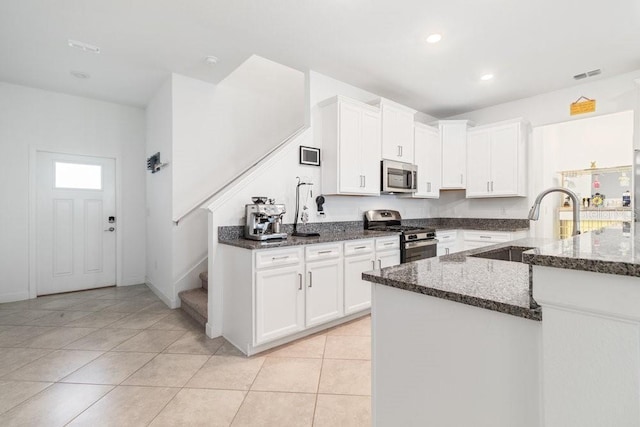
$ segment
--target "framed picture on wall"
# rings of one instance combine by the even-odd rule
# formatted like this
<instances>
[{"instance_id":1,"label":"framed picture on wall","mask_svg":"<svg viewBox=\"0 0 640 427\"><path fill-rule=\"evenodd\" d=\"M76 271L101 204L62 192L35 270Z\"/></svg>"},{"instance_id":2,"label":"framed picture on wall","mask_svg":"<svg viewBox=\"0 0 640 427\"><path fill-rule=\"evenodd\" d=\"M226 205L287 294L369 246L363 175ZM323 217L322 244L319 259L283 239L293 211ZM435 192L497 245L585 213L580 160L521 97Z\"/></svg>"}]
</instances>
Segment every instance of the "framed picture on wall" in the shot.
<instances>
[{"instance_id":1,"label":"framed picture on wall","mask_svg":"<svg viewBox=\"0 0 640 427\"><path fill-rule=\"evenodd\" d=\"M318 166L320 166L320 149L318 148L308 147L304 146L300 146L300 164Z\"/></svg>"}]
</instances>

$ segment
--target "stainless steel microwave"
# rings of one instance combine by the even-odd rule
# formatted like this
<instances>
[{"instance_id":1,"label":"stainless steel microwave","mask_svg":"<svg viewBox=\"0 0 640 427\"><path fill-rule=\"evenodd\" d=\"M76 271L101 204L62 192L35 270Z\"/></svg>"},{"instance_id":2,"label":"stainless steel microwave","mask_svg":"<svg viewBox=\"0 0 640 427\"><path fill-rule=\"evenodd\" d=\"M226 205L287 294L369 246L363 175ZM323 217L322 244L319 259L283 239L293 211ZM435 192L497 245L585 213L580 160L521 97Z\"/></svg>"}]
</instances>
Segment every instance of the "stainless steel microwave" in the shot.
<instances>
[{"instance_id":1,"label":"stainless steel microwave","mask_svg":"<svg viewBox=\"0 0 640 427\"><path fill-rule=\"evenodd\" d=\"M411 193L416 191L417 179L417 166L412 164L399 162L388 160L381 160L381 193Z\"/></svg>"}]
</instances>

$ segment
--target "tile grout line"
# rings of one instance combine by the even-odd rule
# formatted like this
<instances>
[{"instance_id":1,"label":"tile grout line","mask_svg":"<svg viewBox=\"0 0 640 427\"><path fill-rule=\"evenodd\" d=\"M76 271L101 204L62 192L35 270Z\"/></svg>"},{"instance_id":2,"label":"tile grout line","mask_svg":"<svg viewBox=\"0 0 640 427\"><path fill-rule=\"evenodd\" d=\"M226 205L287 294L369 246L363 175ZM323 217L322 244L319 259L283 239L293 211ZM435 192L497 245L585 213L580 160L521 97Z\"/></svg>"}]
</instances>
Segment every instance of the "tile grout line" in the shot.
<instances>
[{"instance_id":1,"label":"tile grout line","mask_svg":"<svg viewBox=\"0 0 640 427\"><path fill-rule=\"evenodd\" d=\"M319 394L320 385L322 377L322 372L323 370L325 357L327 341L328 339L328 335L325 335L325 339L323 348L322 359L320 371L318 378L318 385L316 389L315 398L314 408L312 416L312 426L315 425L316 414Z\"/></svg>"},{"instance_id":2,"label":"tile grout line","mask_svg":"<svg viewBox=\"0 0 640 427\"><path fill-rule=\"evenodd\" d=\"M248 395L252 390L252 388L258 376L262 370L265 362L266 362L266 357L264 357L264 359L260 368L256 374L249 387L246 391L246 393L241 403L235 413L230 423L230 427L234 422L237 417L237 416L245 402L248 396Z\"/></svg>"}]
</instances>

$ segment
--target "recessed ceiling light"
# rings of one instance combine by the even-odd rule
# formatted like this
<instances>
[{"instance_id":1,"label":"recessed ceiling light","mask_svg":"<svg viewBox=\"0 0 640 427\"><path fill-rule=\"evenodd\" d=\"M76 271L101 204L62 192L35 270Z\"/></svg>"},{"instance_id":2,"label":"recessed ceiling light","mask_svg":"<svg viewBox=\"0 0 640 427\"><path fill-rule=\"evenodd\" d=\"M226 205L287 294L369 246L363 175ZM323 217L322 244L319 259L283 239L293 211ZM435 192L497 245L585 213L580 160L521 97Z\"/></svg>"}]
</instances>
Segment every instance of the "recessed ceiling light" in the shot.
<instances>
[{"instance_id":1,"label":"recessed ceiling light","mask_svg":"<svg viewBox=\"0 0 640 427\"><path fill-rule=\"evenodd\" d=\"M218 63L219 59L215 56L207 56L204 58L204 62L208 65L214 65Z\"/></svg>"},{"instance_id":2,"label":"recessed ceiling light","mask_svg":"<svg viewBox=\"0 0 640 427\"><path fill-rule=\"evenodd\" d=\"M79 79L88 79L90 78L90 74L86 73L87 72L75 71L71 71L70 74L75 77Z\"/></svg>"},{"instance_id":3,"label":"recessed ceiling light","mask_svg":"<svg viewBox=\"0 0 640 427\"><path fill-rule=\"evenodd\" d=\"M442 35L437 33L435 33L430 35L426 38L426 40L427 42L433 44L437 43L442 40Z\"/></svg>"},{"instance_id":4,"label":"recessed ceiling light","mask_svg":"<svg viewBox=\"0 0 640 427\"><path fill-rule=\"evenodd\" d=\"M486 81L490 80L494 78L494 75L489 73L481 76L480 78L482 81Z\"/></svg>"},{"instance_id":5,"label":"recessed ceiling light","mask_svg":"<svg viewBox=\"0 0 640 427\"><path fill-rule=\"evenodd\" d=\"M95 53L100 53L100 48L96 46L76 40L68 39L68 46L88 52Z\"/></svg>"}]
</instances>

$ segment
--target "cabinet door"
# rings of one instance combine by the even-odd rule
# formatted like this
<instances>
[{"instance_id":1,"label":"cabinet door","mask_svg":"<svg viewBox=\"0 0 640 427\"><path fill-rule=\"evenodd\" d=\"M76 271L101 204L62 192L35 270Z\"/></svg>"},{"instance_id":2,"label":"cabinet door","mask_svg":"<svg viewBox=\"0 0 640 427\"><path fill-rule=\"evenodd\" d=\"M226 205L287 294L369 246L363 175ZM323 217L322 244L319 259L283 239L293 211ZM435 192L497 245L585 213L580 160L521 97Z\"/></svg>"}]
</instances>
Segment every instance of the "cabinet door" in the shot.
<instances>
[{"instance_id":1,"label":"cabinet door","mask_svg":"<svg viewBox=\"0 0 640 427\"><path fill-rule=\"evenodd\" d=\"M342 260L338 258L330 260L307 263L306 270L306 327L311 327L343 316L343 277Z\"/></svg>"},{"instance_id":2,"label":"cabinet door","mask_svg":"<svg viewBox=\"0 0 640 427\"><path fill-rule=\"evenodd\" d=\"M471 131L468 133L467 148L467 174L466 197L487 197L491 192L491 139L491 130L481 130L479 131Z\"/></svg>"},{"instance_id":3,"label":"cabinet door","mask_svg":"<svg viewBox=\"0 0 640 427\"><path fill-rule=\"evenodd\" d=\"M259 344L292 334L304 329L304 304L303 271L300 265L289 266L259 271L256 273L255 306L255 324L256 330L255 343Z\"/></svg>"},{"instance_id":4,"label":"cabinet door","mask_svg":"<svg viewBox=\"0 0 640 427\"><path fill-rule=\"evenodd\" d=\"M414 163L413 142L413 133L414 115L408 111L406 111L388 104L382 104L382 158L392 160L409 163Z\"/></svg>"},{"instance_id":5,"label":"cabinet door","mask_svg":"<svg viewBox=\"0 0 640 427\"><path fill-rule=\"evenodd\" d=\"M376 263L378 268L383 268L398 265L400 264L400 254L399 250L379 252L376 255L377 261Z\"/></svg>"},{"instance_id":6,"label":"cabinet door","mask_svg":"<svg viewBox=\"0 0 640 427\"><path fill-rule=\"evenodd\" d=\"M467 127L466 122L458 124L442 124L440 127L440 132L442 152L442 181L441 188L446 189L464 189L466 184L466 149Z\"/></svg>"},{"instance_id":7,"label":"cabinet door","mask_svg":"<svg viewBox=\"0 0 640 427\"><path fill-rule=\"evenodd\" d=\"M417 190L412 197L421 198L438 198L440 189L441 177L441 149L439 133L438 129L416 126L414 136L414 155L415 163L418 167L418 181Z\"/></svg>"},{"instance_id":8,"label":"cabinet door","mask_svg":"<svg viewBox=\"0 0 640 427\"><path fill-rule=\"evenodd\" d=\"M492 131L491 152L491 196L501 196L518 195L518 169L521 163L518 158L519 154L519 137L520 133L519 124L516 123L496 128Z\"/></svg>"},{"instance_id":9,"label":"cabinet door","mask_svg":"<svg viewBox=\"0 0 640 427\"><path fill-rule=\"evenodd\" d=\"M344 299L345 315L353 313L369 308L371 305L371 283L363 280L361 276L363 272L371 270L375 268L375 258L372 253L358 256L349 256L344 258Z\"/></svg>"},{"instance_id":10,"label":"cabinet door","mask_svg":"<svg viewBox=\"0 0 640 427\"><path fill-rule=\"evenodd\" d=\"M380 195L380 160L381 139L380 118L380 113L366 110L362 113L361 142L358 157L352 164L344 164L346 168L360 169L363 176L363 187L359 189L360 194L369 195Z\"/></svg>"},{"instance_id":11,"label":"cabinet door","mask_svg":"<svg viewBox=\"0 0 640 427\"><path fill-rule=\"evenodd\" d=\"M338 185L340 193L360 194L363 189L363 176L359 166L360 165L362 129L362 120L363 114L361 109L357 106L346 103L340 103L339 110L339 128L338 132L339 146L338 163L339 185Z\"/></svg>"}]
</instances>

